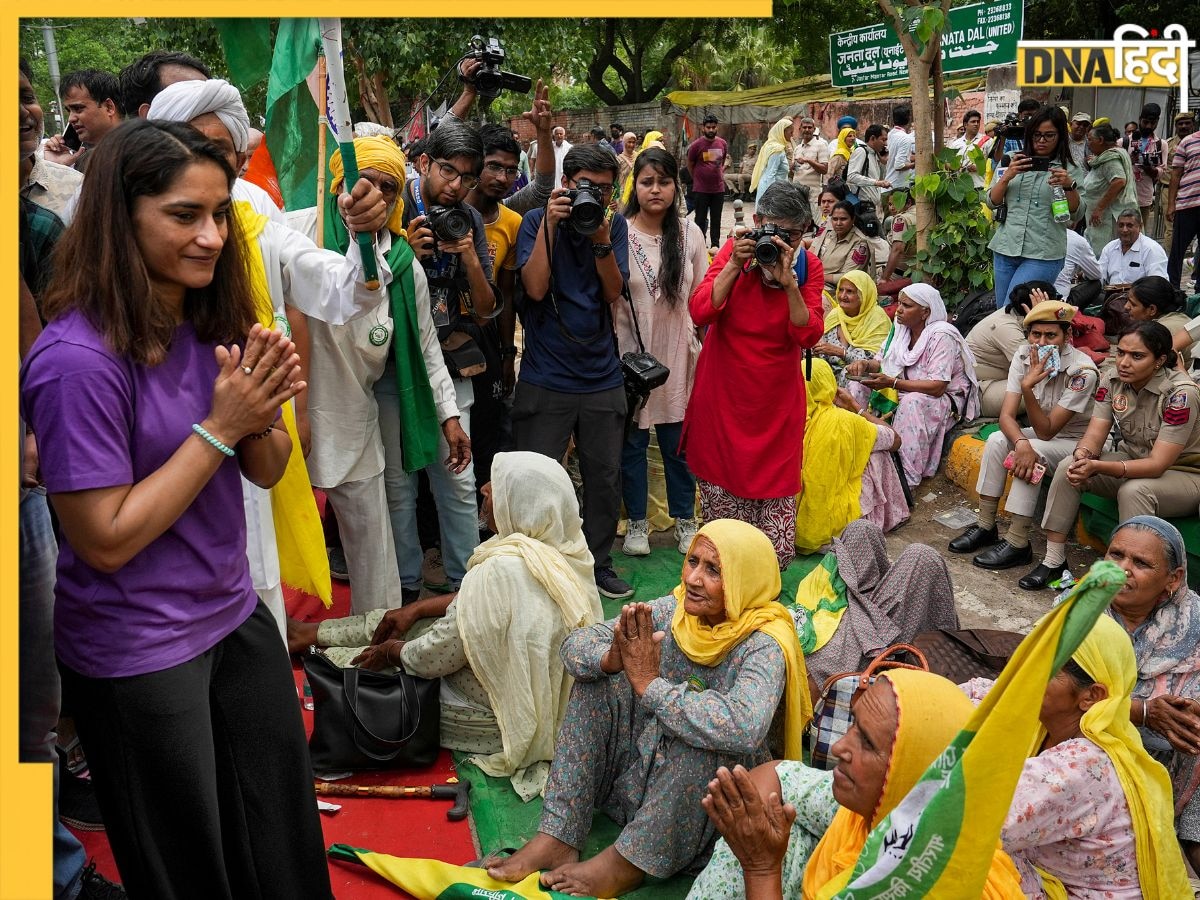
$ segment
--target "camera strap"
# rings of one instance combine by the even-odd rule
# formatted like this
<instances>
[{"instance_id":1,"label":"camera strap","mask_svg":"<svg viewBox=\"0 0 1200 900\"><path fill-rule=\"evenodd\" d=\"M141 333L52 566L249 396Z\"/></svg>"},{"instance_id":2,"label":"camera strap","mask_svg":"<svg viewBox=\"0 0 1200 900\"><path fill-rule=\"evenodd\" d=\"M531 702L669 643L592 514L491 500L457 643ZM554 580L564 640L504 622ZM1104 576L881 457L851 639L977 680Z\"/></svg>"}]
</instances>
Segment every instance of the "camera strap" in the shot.
<instances>
[{"instance_id":1,"label":"camera strap","mask_svg":"<svg viewBox=\"0 0 1200 900\"><path fill-rule=\"evenodd\" d=\"M441 253L437 248L435 235L432 276L440 278L445 276L452 262L450 255ZM426 210L421 191L421 176L417 174L412 183L412 193L417 214L423 217L427 216Z\"/></svg>"},{"instance_id":2,"label":"camera strap","mask_svg":"<svg viewBox=\"0 0 1200 900\"><path fill-rule=\"evenodd\" d=\"M585 339L578 338L568 329L564 322L556 301L553 277L553 250L550 240L548 225L543 217L542 231L546 248L548 275L548 295L560 333L571 342L585 346L590 345L603 336L605 332L610 326L608 304L601 299L600 326L594 334ZM566 225L560 224L560 230Z\"/></svg>"},{"instance_id":3,"label":"camera strap","mask_svg":"<svg viewBox=\"0 0 1200 900\"><path fill-rule=\"evenodd\" d=\"M639 352L646 353L646 349L640 331L639 321L636 310L628 285L623 283L622 288L622 295L629 305L631 317L633 324L635 337L638 345Z\"/></svg>"}]
</instances>

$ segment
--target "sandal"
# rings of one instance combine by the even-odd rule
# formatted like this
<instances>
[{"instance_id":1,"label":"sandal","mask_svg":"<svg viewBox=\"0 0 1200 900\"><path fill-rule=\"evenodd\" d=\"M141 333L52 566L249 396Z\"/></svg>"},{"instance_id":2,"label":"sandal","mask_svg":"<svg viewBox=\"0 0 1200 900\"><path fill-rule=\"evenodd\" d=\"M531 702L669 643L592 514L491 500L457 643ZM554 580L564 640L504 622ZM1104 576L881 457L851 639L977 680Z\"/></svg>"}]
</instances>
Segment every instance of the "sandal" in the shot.
<instances>
[{"instance_id":1,"label":"sandal","mask_svg":"<svg viewBox=\"0 0 1200 900\"><path fill-rule=\"evenodd\" d=\"M56 746L60 754L64 768L73 776L83 779L90 779L87 760L80 742L78 734L74 731L73 722L67 719L62 719L59 724L60 730L56 742ZM67 743L61 743L64 737L68 738Z\"/></svg>"}]
</instances>

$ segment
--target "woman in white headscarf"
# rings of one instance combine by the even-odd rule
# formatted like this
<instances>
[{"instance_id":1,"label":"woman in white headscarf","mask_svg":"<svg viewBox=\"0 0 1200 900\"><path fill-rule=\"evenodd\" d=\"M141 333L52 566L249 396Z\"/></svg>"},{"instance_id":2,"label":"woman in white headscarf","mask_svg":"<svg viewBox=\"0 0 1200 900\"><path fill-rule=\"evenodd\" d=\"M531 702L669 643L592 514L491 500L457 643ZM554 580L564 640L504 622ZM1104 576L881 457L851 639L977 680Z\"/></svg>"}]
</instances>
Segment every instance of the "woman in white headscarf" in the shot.
<instances>
[{"instance_id":1,"label":"woman in white headscarf","mask_svg":"<svg viewBox=\"0 0 1200 900\"><path fill-rule=\"evenodd\" d=\"M789 180L791 144L793 125L791 118L785 117L777 121L771 128L755 163L751 179L750 190L758 199L773 182Z\"/></svg>"},{"instance_id":2,"label":"woman in white headscarf","mask_svg":"<svg viewBox=\"0 0 1200 900\"><path fill-rule=\"evenodd\" d=\"M914 486L937 471L945 435L958 421L969 421L979 414L980 392L975 376L975 358L958 330L947 321L947 312L939 292L931 286L919 283L905 287L900 294L893 331L873 360L857 361L846 368L849 376L866 376L851 387L860 403L870 403L872 410L885 417L902 440L900 454L909 486Z\"/></svg>"},{"instance_id":3,"label":"woman in white headscarf","mask_svg":"<svg viewBox=\"0 0 1200 900\"><path fill-rule=\"evenodd\" d=\"M567 633L604 619L593 577L593 558L586 543L573 487L564 469L552 459L532 452L509 452L495 456L491 482L483 487L485 517L496 535L475 548L458 594L424 599L398 609L316 623L289 622L289 648L296 652L311 644L333 648L325 652L335 663L388 671L398 663L417 677L441 677L441 735L443 747L479 754L472 761L491 776L511 776L514 788L526 801L542 791L572 684L558 652ZM418 619L436 617L413 628Z\"/></svg>"}]
</instances>

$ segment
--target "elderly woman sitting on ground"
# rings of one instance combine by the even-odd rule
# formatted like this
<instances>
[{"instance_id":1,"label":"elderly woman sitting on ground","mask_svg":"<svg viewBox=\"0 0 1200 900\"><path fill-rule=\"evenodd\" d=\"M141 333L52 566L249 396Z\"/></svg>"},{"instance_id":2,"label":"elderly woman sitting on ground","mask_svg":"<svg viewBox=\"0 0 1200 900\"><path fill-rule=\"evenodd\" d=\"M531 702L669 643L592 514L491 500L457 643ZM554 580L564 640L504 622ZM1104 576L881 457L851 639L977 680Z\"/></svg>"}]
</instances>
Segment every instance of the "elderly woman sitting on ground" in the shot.
<instances>
[{"instance_id":1,"label":"elderly woman sitting on ground","mask_svg":"<svg viewBox=\"0 0 1200 900\"><path fill-rule=\"evenodd\" d=\"M473 761L490 776L510 776L519 795L528 800L543 788L571 682L559 656L560 645L571 630L601 621L602 613L592 574L593 560L584 538L576 498L569 476L557 462L534 452L497 453L490 483L483 488L485 517L495 536L476 547L458 594L430 598L396 609L318 623L288 622L288 648L295 653L312 644L336 649L326 653L336 663L378 670L401 664L409 673L426 678L441 678L441 736L444 747L479 754ZM418 619L437 616L415 626Z\"/></svg>"},{"instance_id":2,"label":"elderly woman sitting on ground","mask_svg":"<svg viewBox=\"0 0 1200 900\"><path fill-rule=\"evenodd\" d=\"M719 844L712 861L692 886L688 900L716 900L743 896L749 900L782 900L783 896L808 900L833 897L845 888L872 829L897 806L971 717L972 704L958 687L944 677L921 671L900 669L885 672L856 700L851 728L831 749L839 761L832 774L789 761L770 762L751 771L721 769L711 784L702 805L726 841ZM1018 872L1007 854L996 848L983 898L1021 898Z\"/></svg>"},{"instance_id":3,"label":"elderly woman sitting on ground","mask_svg":"<svg viewBox=\"0 0 1200 900\"><path fill-rule=\"evenodd\" d=\"M646 875L662 878L706 862L715 834L700 804L708 780L719 766L754 765L771 758L766 739L778 706L784 710L785 756L799 759L801 734L811 716L804 664L790 616L777 601L781 582L771 542L753 526L733 519L707 523L692 542L677 589L652 603L627 605L617 619L570 634L561 651L568 670L576 679L554 757L538 834L513 856L487 868L492 878L513 883L542 868L542 884L559 892L596 897L616 897L636 887ZM587 861L578 860L597 807L623 826L616 843Z\"/></svg>"},{"instance_id":4,"label":"elderly woman sitting on ground","mask_svg":"<svg viewBox=\"0 0 1200 900\"><path fill-rule=\"evenodd\" d=\"M1200 796L1196 792L1200 746L1200 596L1188 587L1186 550L1181 533L1171 524L1156 516L1138 515L1123 522L1111 536L1106 558L1121 566L1127 574L1126 586L1114 597L1109 613L1129 633L1136 658L1137 682L1133 690L1130 718L1139 728L1145 748L1169 770L1173 787L1176 834L1192 867L1200 869Z\"/></svg>"},{"instance_id":5,"label":"elderly woman sitting on ground","mask_svg":"<svg viewBox=\"0 0 1200 900\"><path fill-rule=\"evenodd\" d=\"M1190 895L1183 858L1174 836L1170 778L1162 765L1149 756L1129 715L1138 666L1128 637L1113 619L1102 616L1061 671L1048 683L1040 713L1042 728L1036 754L1026 761L1001 834L1002 844L1021 871L1023 892L1030 897L1059 896L1124 900L1155 897L1185 897ZM981 701L994 682L975 678L964 687L973 700Z\"/></svg>"}]
</instances>

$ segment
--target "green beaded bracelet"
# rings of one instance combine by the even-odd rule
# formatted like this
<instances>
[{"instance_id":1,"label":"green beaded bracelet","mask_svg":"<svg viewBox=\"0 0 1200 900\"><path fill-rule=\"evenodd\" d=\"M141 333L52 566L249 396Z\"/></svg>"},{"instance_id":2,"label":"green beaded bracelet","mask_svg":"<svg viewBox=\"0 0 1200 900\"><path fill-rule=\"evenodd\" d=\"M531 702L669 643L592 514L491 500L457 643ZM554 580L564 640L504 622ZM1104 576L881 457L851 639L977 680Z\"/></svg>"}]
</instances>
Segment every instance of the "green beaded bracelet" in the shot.
<instances>
[{"instance_id":1,"label":"green beaded bracelet","mask_svg":"<svg viewBox=\"0 0 1200 900\"><path fill-rule=\"evenodd\" d=\"M201 425L197 423L192 425L192 430L209 444L227 456L232 457L235 455L235 451L210 433Z\"/></svg>"}]
</instances>

